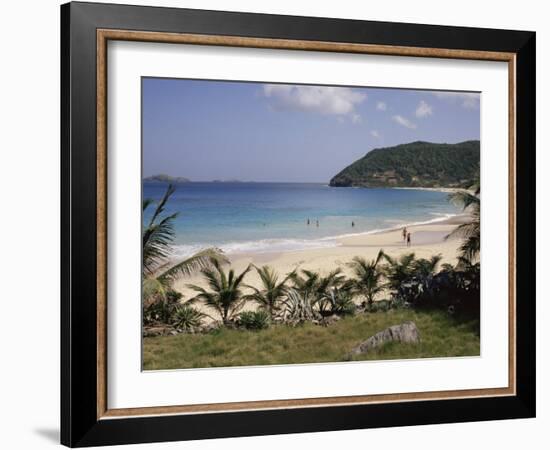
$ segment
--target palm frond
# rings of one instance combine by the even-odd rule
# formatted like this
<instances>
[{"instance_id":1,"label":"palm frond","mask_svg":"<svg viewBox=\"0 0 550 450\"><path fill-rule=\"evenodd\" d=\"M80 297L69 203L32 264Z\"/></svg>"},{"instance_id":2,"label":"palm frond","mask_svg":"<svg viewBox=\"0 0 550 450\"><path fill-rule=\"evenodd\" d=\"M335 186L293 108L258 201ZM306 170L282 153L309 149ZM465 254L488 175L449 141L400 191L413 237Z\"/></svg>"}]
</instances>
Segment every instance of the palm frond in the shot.
<instances>
[{"instance_id":1,"label":"palm frond","mask_svg":"<svg viewBox=\"0 0 550 450\"><path fill-rule=\"evenodd\" d=\"M441 254L436 254L438 255L433 255L430 260L432 267L432 271L435 271L436 268L439 263L443 258Z\"/></svg>"},{"instance_id":2,"label":"palm frond","mask_svg":"<svg viewBox=\"0 0 550 450\"><path fill-rule=\"evenodd\" d=\"M169 184L166 191L160 201L158 202L154 212L151 218L149 223L149 227L152 226L163 211L166 204L171 195L175 192L175 188L173 184Z\"/></svg>"},{"instance_id":3,"label":"palm frond","mask_svg":"<svg viewBox=\"0 0 550 450\"><path fill-rule=\"evenodd\" d=\"M153 199L149 198L148 199L144 199L142 205L142 209L143 213L153 202Z\"/></svg>"},{"instance_id":4,"label":"palm frond","mask_svg":"<svg viewBox=\"0 0 550 450\"><path fill-rule=\"evenodd\" d=\"M246 274L251 270L252 266L253 265L249 264L242 273L237 276L234 280L232 284L236 287L240 285L242 282Z\"/></svg>"},{"instance_id":5,"label":"palm frond","mask_svg":"<svg viewBox=\"0 0 550 450\"><path fill-rule=\"evenodd\" d=\"M479 196L477 196L468 191L457 191L449 194L449 200L458 206L460 206L465 210L471 206L479 206L480 200Z\"/></svg>"},{"instance_id":6,"label":"palm frond","mask_svg":"<svg viewBox=\"0 0 550 450\"><path fill-rule=\"evenodd\" d=\"M382 256L386 261L386 262L392 266L396 265L397 263L396 259L394 258L382 251Z\"/></svg>"},{"instance_id":7,"label":"palm frond","mask_svg":"<svg viewBox=\"0 0 550 450\"><path fill-rule=\"evenodd\" d=\"M384 249L380 249L374 262L374 264L376 267L384 256L385 254L383 250Z\"/></svg>"},{"instance_id":8,"label":"palm frond","mask_svg":"<svg viewBox=\"0 0 550 450\"><path fill-rule=\"evenodd\" d=\"M249 265L243 272L236 276L232 269L226 276L219 259L211 259L210 263L212 267L205 268L200 271L207 282L209 290L197 285L189 284L188 287L199 293L193 299L203 301L206 305L216 310L224 322L232 319L242 308L247 298L241 293L240 286L246 275L253 265Z\"/></svg>"},{"instance_id":9,"label":"palm frond","mask_svg":"<svg viewBox=\"0 0 550 450\"><path fill-rule=\"evenodd\" d=\"M355 277L351 282L351 289L354 294L363 295L369 304L372 304L376 295L384 289L381 282L383 274L382 270L378 266L379 262L385 254L381 249L374 260L367 261L365 258L359 257L355 257L350 264ZM390 261L396 264L398 263L392 258L388 257Z\"/></svg>"},{"instance_id":10,"label":"palm frond","mask_svg":"<svg viewBox=\"0 0 550 450\"><path fill-rule=\"evenodd\" d=\"M171 244L174 236L173 221L177 215L176 213L162 219L159 223L150 226L144 230L143 237L143 268L145 273L152 274L158 266L162 260L169 256Z\"/></svg>"},{"instance_id":11,"label":"palm frond","mask_svg":"<svg viewBox=\"0 0 550 450\"><path fill-rule=\"evenodd\" d=\"M463 256L469 260L470 262L474 262L478 257L480 250L480 242L479 235L472 235L463 241L463 242L459 249Z\"/></svg>"},{"instance_id":12,"label":"palm frond","mask_svg":"<svg viewBox=\"0 0 550 450\"><path fill-rule=\"evenodd\" d=\"M429 259L420 258L414 261L412 266L412 270L411 274L414 276L425 278L433 275L436 271L437 267L442 259L442 254L434 255Z\"/></svg>"},{"instance_id":13,"label":"palm frond","mask_svg":"<svg viewBox=\"0 0 550 450\"><path fill-rule=\"evenodd\" d=\"M447 239L456 237L464 240L459 248L462 257L473 261L478 257L480 250L480 193L479 174L474 184L474 194L467 191L459 191L450 195L450 200L462 206L464 210L468 209L471 216L471 220L458 226L444 238Z\"/></svg>"},{"instance_id":14,"label":"palm frond","mask_svg":"<svg viewBox=\"0 0 550 450\"><path fill-rule=\"evenodd\" d=\"M279 276L271 266L265 265L261 267L254 266L259 276L262 283L262 289L248 285L245 286L253 291L251 294L245 295L246 299L251 300L258 304L259 308L265 310L269 314L272 319L277 315L281 308L282 301L288 290L286 283L296 272L288 273L283 280L279 281Z\"/></svg>"},{"instance_id":15,"label":"palm frond","mask_svg":"<svg viewBox=\"0 0 550 450\"><path fill-rule=\"evenodd\" d=\"M144 278L142 284L142 297L144 304L148 304L153 303L157 301L162 301L166 299L166 294L167 290L166 286L159 281L154 278Z\"/></svg>"},{"instance_id":16,"label":"palm frond","mask_svg":"<svg viewBox=\"0 0 550 450\"><path fill-rule=\"evenodd\" d=\"M173 280L180 276L188 276L197 271L213 267L215 261L221 264L228 264L228 259L223 254L221 250L216 248L209 248L203 250L184 260L172 266L156 277L165 280Z\"/></svg>"},{"instance_id":17,"label":"palm frond","mask_svg":"<svg viewBox=\"0 0 550 450\"><path fill-rule=\"evenodd\" d=\"M458 226L447 235L446 234L445 239L458 238L463 238L467 239L480 233L480 226L479 222L473 221L472 222L464 223Z\"/></svg>"}]
</instances>

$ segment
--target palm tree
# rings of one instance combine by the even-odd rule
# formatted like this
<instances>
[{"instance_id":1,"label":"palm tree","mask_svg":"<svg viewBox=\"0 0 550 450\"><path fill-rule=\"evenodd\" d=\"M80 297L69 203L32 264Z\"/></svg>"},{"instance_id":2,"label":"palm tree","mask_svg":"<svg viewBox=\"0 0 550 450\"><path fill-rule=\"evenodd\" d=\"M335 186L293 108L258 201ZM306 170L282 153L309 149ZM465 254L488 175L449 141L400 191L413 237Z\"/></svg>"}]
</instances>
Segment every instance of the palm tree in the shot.
<instances>
[{"instance_id":1,"label":"palm tree","mask_svg":"<svg viewBox=\"0 0 550 450\"><path fill-rule=\"evenodd\" d=\"M316 306L318 311L321 315L327 315L333 313L347 305L349 298L346 294L350 287L346 285L345 277L339 268L332 271L327 275L323 277L319 273L304 269L300 273L294 272L290 275L293 283L292 289L294 298L286 300L296 300L299 296L303 301L309 301L312 308ZM285 302L288 308L289 301Z\"/></svg>"},{"instance_id":2,"label":"palm tree","mask_svg":"<svg viewBox=\"0 0 550 450\"><path fill-rule=\"evenodd\" d=\"M330 296L333 291L341 287L345 284L346 279L342 272L340 268L337 268L324 277L319 277L316 292L319 298Z\"/></svg>"},{"instance_id":3,"label":"palm tree","mask_svg":"<svg viewBox=\"0 0 550 450\"><path fill-rule=\"evenodd\" d=\"M286 323L297 324L309 321L322 319L320 313L313 309L314 299L310 291L299 291L294 288L290 288L288 291L284 301L285 306L285 310L283 314L283 317Z\"/></svg>"},{"instance_id":4,"label":"palm tree","mask_svg":"<svg viewBox=\"0 0 550 450\"><path fill-rule=\"evenodd\" d=\"M413 261L413 270L411 282L407 286L403 286L404 289L408 289L409 294L415 294L417 300L422 297L429 298L433 298L435 294L434 287L438 286L438 282L435 280L437 268L442 258L440 254L432 256L430 259L421 258Z\"/></svg>"},{"instance_id":5,"label":"palm tree","mask_svg":"<svg viewBox=\"0 0 550 450\"><path fill-rule=\"evenodd\" d=\"M433 275L436 271L437 267L442 259L442 254L434 255L429 259L424 259L424 258L413 260L413 270L414 276L419 277L417 278L425 279Z\"/></svg>"},{"instance_id":6,"label":"palm tree","mask_svg":"<svg viewBox=\"0 0 550 450\"><path fill-rule=\"evenodd\" d=\"M312 295L316 292L320 277L319 273L311 271L305 269L301 269L300 273L296 271L292 274L291 278L293 285L293 289L298 292L304 295L307 294L308 296Z\"/></svg>"},{"instance_id":7,"label":"palm tree","mask_svg":"<svg viewBox=\"0 0 550 450\"><path fill-rule=\"evenodd\" d=\"M388 281L388 287L396 291L401 287L402 283L410 279L414 271L415 254L411 253L402 255L398 258L391 257L385 253L381 254L387 262L385 269L385 275Z\"/></svg>"},{"instance_id":8,"label":"palm tree","mask_svg":"<svg viewBox=\"0 0 550 450\"><path fill-rule=\"evenodd\" d=\"M243 297L240 287L246 274L251 270L251 264L240 274L236 277L233 269L229 270L228 275L224 272L219 259L214 258L210 260L211 267L203 268L201 271L209 286L210 290L207 290L200 286L191 284L187 286L199 293L192 300L200 300L204 301L206 305L216 310L223 320L224 324L228 324L240 310L246 301L246 297Z\"/></svg>"},{"instance_id":9,"label":"palm tree","mask_svg":"<svg viewBox=\"0 0 550 450\"><path fill-rule=\"evenodd\" d=\"M142 236L143 256L142 268L143 284L143 299L149 301L164 300L173 283L178 277L190 275L198 270L211 267L211 261L216 260L226 263L227 259L222 255L221 250L214 248L205 249L173 265L169 265L168 260L171 253L171 246L175 235L174 230L174 221L178 215L178 212L168 215L163 215L167 201L175 191L174 186L170 184L160 201L156 205L148 224L144 227ZM145 199L143 203L143 214L153 203L153 199Z\"/></svg>"},{"instance_id":10,"label":"palm tree","mask_svg":"<svg viewBox=\"0 0 550 450\"><path fill-rule=\"evenodd\" d=\"M388 281L388 286L392 291L392 297L396 302L404 301L410 303L417 304L421 299L434 294L434 281L437 276L436 271L442 257L441 255L435 255L428 259L422 258L416 259L414 253L409 253L397 258L393 258L385 254L384 257L388 263L385 269L385 274Z\"/></svg>"},{"instance_id":11,"label":"palm tree","mask_svg":"<svg viewBox=\"0 0 550 450\"><path fill-rule=\"evenodd\" d=\"M341 269L338 268L332 271L327 276L323 277L317 272L310 271L305 269L301 270L301 274L293 272L290 277L293 283L293 288L297 291L301 293L312 297L314 303L328 294L331 288L337 287L344 282L345 278L341 273Z\"/></svg>"},{"instance_id":12,"label":"palm tree","mask_svg":"<svg viewBox=\"0 0 550 450\"><path fill-rule=\"evenodd\" d=\"M352 279L353 292L362 295L366 298L368 305L372 305L374 301L375 296L385 288L380 284L384 273L379 267L379 263L384 254L381 249L374 260L368 261L361 257L355 257L350 265L356 278Z\"/></svg>"},{"instance_id":13,"label":"palm tree","mask_svg":"<svg viewBox=\"0 0 550 450\"><path fill-rule=\"evenodd\" d=\"M463 257L459 257L458 262L456 266L456 273L461 275L462 287L467 289L467 290L476 292L479 297L480 285L480 262L473 263L468 259Z\"/></svg>"},{"instance_id":14,"label":"palm tree","mask_svg":"<svg viewBox=\"0 0 550 450\"><path fill-rule=\"evenodd\" d=\"M347 314L352 314L356 311L356 306L353 299L354 295L354 289L353 291L354 284L352 280L346 280L341 285L332 287L322 301L319 302L319 310L322 316L326 316L327 313L340 315Z\"/></svg>"},{"instance_id":15,"label":"palm tree","mask_svg":"<svg viewBox=\"0 0 550 450\"><path fill-rule=\"evenodd\" d=\"M303 297L307 297L311 299L312 305L318 304L329 297L333 289L339 287L345 282L345 278L340 269L339 268L332 271L327 275L323 277L320 273L304 269L300 273L294 272L291 277L293 284L293 289L300 293Z\"/></svg>"},{"instance_id":16,"label":"palm tree","mask_svg":"<svg viewBox=\"0 0 550 450\"><path fill-rule=\"evenodd\" d=\"M280 311L282 302L287 293L288 289L286 285L288 279L294 276L294 272L287 275L283 280L279 282L279 278L276 272L269 266L266 265L259 268L255 267L262 283L263 289L259 289L252 286L246 286L253 290L253 293L246 297L256 302L260 308L266 311L272 320Z\"/></svg>"},{"instance_id":17,"label":"palm tree","mask_svg":"<svg viewBox=\"0 0 550 450\"><path fill-rule=\"evenodd\" d=\"M189 306L189 301L185 305L177 305L174 307L173 318L173 326L178 329L183 330L192 330L200 327L206 315L200 311Z\"/></svg>"},{"instance_id":18,"label":"palm tree","mask_svg":"<svg viewBox=\"0 0 550 450\"><path fill-rule=\"evenodd\" d=\"M464 211L468 210L471 216L471 220L456 227L446 238L457 237L464 239L460 248L461 256L474 263L478 258L480 250L480 191L479 170L476 179L471 187L471 191L458 191L449 195L450 201L461 206Z\"/></svg>"}]
</instances>

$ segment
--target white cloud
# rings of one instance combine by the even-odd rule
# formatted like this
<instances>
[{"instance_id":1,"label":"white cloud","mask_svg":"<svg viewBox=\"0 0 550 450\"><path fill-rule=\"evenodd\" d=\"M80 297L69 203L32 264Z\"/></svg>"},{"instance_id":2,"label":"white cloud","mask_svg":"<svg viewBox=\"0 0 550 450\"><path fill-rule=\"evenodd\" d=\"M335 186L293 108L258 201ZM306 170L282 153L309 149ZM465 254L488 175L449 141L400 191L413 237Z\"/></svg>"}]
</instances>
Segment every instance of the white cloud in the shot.
<instances>
[{"instance_id":1,"label":"white cloud","mask_svg":"<svg viewBox=\"0 0 550 450\"><path fill-rule=\"evenodd\" d=\"M372 137L373 135L373 137L378 139L379 137L380 139L380 133L376 130L371 130L370 133Z\"/></svg>"},{"instance_id":2,"label":"white cloud","mask_svg":"<svg viewBox=\"0 0 550 450\"><path fill-rule=\"evenodd\" d=\"M351 120L353 124L358 124L362 122L362 117L358 114L354 114L351 116Z\"/></svg>"},{"instance_id":3,"label":"white cloud","mask_svg":"<svg viewBox=\"0 0 550 450\"><path fill-rule=\"evenodd\" d=\"M355 111L355 106L362 102L367 98L366 94L358 92L350 88L338 87L310 86L278 85L267 84L263 86L263 93L265 97L269 99L270 104L274 109L283 110L293 110L331 115L342 115L353 114Z\"/></svg>"},{"instance_id":4,"label":"white cloud","mask_svg":"<svg viewBox=\"0 0 550 450\"><path fill-rule=\"evenodd\" d=\"M415 124L406 118L400 115L394 115L392 118L395 122L407 128L411 129L415 129L417 128L416 124Z\"/></svg>"},{"instance_id":5,"label":"white cloud","mask_svg":"<svg viewBox=\"0 0 550 450\"><path fill-rule=\"evenodd\" d=\"M378 101L376 105L376 109L378 110L385 111L387 110L387 105L386 103L382 101Z\"/></svg>"},{"instance_id":6,"label":"white cloud","mask_svg":"<svg viewBox=\"0 0 550 450\"><path fill-rule=\"evenodd\" d=\"M434 92L433 95L440 99L447 100L453 103L460 102L463 107L469 109L475 109L479 108L480 97L480 93L454 92Z\"/></svg>"},{"instance_id":7,"label":"white cloud","mask_svg":"<svg viewBox=\"0 0 550 450\"><path fill-rule=\"evenodd\" d=\"M421 100L418 105L416 109L415 114L417 118L423 118L432 115L433 111L431 106L423 100Z\"/></svg>"}]
</instances>

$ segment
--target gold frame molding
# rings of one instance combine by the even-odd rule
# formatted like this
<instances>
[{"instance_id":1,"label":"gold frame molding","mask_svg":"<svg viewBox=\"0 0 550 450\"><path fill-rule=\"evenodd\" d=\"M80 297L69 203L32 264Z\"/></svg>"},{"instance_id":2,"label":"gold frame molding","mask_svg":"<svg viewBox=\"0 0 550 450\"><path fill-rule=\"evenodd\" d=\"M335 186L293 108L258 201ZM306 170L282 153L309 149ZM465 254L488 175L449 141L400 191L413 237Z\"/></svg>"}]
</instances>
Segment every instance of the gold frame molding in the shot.
<instances>
[{"instance_id":1,"label":"gold frame molding","mask_svg":"<svg viewBox=\"0 0 550 450\"><path fill-rule=\"evenodd\" d=\"M505 396L516 396L516 234L515 141L516 119L516 53L362 44L255 38L231 36L165 33L108 29L97 29L97 36L97 312L97 419L111 419L133 416L150 416L157 415L211 413L251 410L279 409L413 401ZM509 146L508 150L509 192L509 230L508 235L509 257L509 299L508 386L503 388L440 391L392 394L273 400L192 405L156 406L136 408L109 409L107 403L107 203L107 46L109 40L240 47L371 54L399 56L481 60L507 62L509 77Z\"/></svg>"}]
</instances>

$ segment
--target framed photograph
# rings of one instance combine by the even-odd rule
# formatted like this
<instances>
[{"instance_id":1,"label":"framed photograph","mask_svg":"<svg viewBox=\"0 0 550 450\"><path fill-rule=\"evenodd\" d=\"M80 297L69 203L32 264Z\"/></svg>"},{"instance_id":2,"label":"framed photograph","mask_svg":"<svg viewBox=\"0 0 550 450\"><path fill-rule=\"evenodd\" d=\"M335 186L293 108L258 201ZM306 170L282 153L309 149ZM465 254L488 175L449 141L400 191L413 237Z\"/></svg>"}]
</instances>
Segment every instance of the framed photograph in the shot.
<instances>
[{"instance_id":1,"label":"framed photograph","mask_svg":"<svg viewBox=\"0 0 550 450\"><path fill-rule=\"evenodd\" d=\"M61 443L71 447L535 417L535 36L533 32L69 2L61 7L62 339Z\"/></svg>"}]
</instances>

